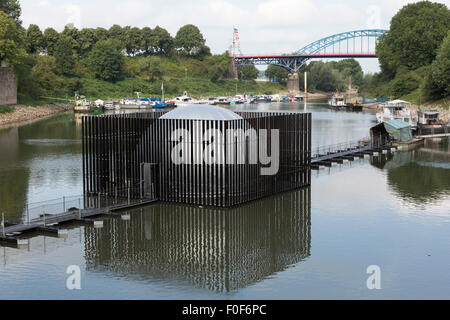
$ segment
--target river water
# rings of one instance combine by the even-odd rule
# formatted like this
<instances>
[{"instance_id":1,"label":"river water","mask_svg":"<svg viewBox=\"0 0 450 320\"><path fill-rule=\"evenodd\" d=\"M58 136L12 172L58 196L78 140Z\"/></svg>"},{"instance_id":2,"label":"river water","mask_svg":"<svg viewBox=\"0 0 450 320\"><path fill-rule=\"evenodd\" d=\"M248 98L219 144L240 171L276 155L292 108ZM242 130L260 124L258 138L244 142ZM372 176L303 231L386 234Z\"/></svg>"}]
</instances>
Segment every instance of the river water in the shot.
<instances>
[{"instance_id":1,"label":"river water","mask_svg":"<svg viewBox=\"0 0 450 320\"><path fill-rule=\"evenodd\" d=\"M130 220L105 219L103 228L96 229L90 226L71 226L67 238L40 236L31 238L29 247L19 249L8 246L0 246L0 299L227 299L392 299L450 299L450 148L448 140L430 140L414 150L360 160L312 172L312 187L281 194L229 210L188 207L165 204L156 204L130 211ZM5 211L7 220L23 219L23 211L14 209L25 204L67 196L82 194L81 139L80 119L68 114L22 126L0 130L0 211ZM322 103L309 103L307 107L313 117L313 146L328 145L367 137L369 127L375 124L375 114L371 111L356 113L331 111ZM81 290L68 290L66 270L71 264L81 268ZM303 104L250 104L246 109L303 111ZM367 286L367 268L373 265L379 266L381 288L370 290Z\"/></svg>"}]
</instances>

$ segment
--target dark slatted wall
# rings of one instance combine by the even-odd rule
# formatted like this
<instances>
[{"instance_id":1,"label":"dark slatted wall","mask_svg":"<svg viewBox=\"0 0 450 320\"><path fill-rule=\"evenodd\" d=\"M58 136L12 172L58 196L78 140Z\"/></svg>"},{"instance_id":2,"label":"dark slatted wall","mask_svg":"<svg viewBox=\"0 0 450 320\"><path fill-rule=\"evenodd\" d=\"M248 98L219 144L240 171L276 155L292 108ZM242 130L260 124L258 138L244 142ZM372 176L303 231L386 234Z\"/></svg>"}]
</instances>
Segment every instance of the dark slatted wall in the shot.
<instances>
[{"instance_id":1,"label":"dark slatted wall","mask_svg":"<svg viewBox=\"0 0 450 320\"><path fill-rule=\"evenodd\" d=\"M311 129L311 113L239 112L243 119L235 120L198 120L158 119L164 112L152 112L103 116L89 116L83 118L83 156L84 190L88 193L100 193L112 196L125 196L130 192L132 197L142 197L144 193L142 189L144 184L143 165L148 164L146 172L151 168L153 177L158 176L157 181L159 199L170 202L222 207L230 207L277 193L310 185ZM274 137L270 133L273 128L279 131L279 168L275 175L261 175L261 169L270 166L259 163L254 164L248 163L252 153L260 154L260 133L264 128L268 131L268 155L272 155L271 142ZM184 151L177 154L191 160L187 163L177 164L171 159L175 146L181 143ZM220 139L214 139L205 135L210 130L221 133ZM204 161L205 153L222 160L210 163ZM237 161L241 150L245 150L245 163L241 164ZM175 130L180 130L181 140L171 139ZM246 135L246 131L252 128L256 130L256 136ZM237 135L229 137L226 132L232 128ZM229 154L234 154L234 163L228 163ZM252 142L256 149L249 148Z\"/></svg>"}]
</instances>

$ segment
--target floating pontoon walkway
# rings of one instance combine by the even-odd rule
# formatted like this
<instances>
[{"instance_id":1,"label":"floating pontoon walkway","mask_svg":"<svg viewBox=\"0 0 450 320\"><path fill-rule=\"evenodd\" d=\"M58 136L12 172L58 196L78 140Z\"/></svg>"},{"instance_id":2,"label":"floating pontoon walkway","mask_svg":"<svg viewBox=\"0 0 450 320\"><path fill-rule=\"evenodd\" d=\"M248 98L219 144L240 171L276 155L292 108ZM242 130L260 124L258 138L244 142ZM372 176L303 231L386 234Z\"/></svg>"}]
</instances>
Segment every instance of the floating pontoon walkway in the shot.
<instances>
[{"instance_id":1,"label":"floating pontoon walkway","mask_svg":"<svg viewBox=\"0 0 450 320\"><path fill-rule=\"evenodd\" d=\"M381 145L375 146L371 144L365 144L367 145L362 145L345 148L336 148L335 150L322 153L318 153L311 158L311 169L319 169L325 166L332 166L338 163L344 163L355 160L361 158L373 156L377 156L381 153L385 154L389 152L395 152L398 148L397 146L385 145Z\"/></svg>"},{"instance_id":2,"label":"floating pontoon walkway","mask_svg":"<svg viewBox=\"0 0 450 320\"><path fill-rule=\"evenodd\" d=\"M28 223L24 223L4 222L4 226L0 228L0 241L10 242L19 245L28 245L28 239L20 236L23 232L32 231L55 234L58 236L63 236L67 234L67 231L59 226L64 223L79 222L92 223L95 227L99 227L103 226L103 221L101 220L92 219L92 217L101 216L119 216L123 215L114 211L130 209L134 207L146 205L158 201L158 199L143 199L141 200L133 200L133 202L128 201L128 202L97 208L77 209L70 209L64 213L54 214L42 214L39 218L33 219Z\"/></svg>"}]
</instances>

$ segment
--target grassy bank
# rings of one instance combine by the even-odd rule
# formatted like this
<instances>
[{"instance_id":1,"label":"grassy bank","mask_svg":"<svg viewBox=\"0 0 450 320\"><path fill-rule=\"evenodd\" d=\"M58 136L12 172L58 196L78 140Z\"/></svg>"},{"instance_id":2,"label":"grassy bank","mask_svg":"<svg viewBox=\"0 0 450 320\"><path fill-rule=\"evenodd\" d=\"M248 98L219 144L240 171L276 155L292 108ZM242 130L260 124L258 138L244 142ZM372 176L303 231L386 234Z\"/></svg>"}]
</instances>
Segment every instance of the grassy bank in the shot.
<instances>
[{"instance_id":1,"label":"grassy bank","mask_svg":"<svg viewBox=\"0 0 450 320\"><path fill-rule=\"evenodd\" d=\"M401 97L400 99L404 100L416 105L420 106L424 106L424 108L426 108L432 106L437 106L445 110L449 110L450 104L450 98L446 98L438 100L433 101L433 100L424 101L423 96L420 91L421 90L417 89L410 93Z\"/></svg>"},{"instance_id":2,"label":"grassy bank","mask_svg":"<svg viewBox=\"0 0 450 320\"><path fill-rule=\"evenodd\" d=\"M160 97L162 93L161 88L163 82L165 97L171 97L180 95L185 91L194 96L205 96L214 95L218 96L238 93L251 92L258 94L273 94L283 90L284 87L276 83L272 83L249 81L225 80L219 80L213 83L210 79L194 78L179 78L165 79L154 81L149 81L138 78L129 78L115 82L109 82L87 77L73 78L69 80L76 83L76 88L80 94L84 95L89 99L93 100L135 96L135 92L140 92L140 96L145 96ZM45 100L34 99L27 97L20 97L20 103L27 105L39 105L45 103ZM58 92L54 92L53 97L58 98L64 98L65 94L63 90ZM74 98L71 94L68 99Z\"/></svg>"}]
</instances>

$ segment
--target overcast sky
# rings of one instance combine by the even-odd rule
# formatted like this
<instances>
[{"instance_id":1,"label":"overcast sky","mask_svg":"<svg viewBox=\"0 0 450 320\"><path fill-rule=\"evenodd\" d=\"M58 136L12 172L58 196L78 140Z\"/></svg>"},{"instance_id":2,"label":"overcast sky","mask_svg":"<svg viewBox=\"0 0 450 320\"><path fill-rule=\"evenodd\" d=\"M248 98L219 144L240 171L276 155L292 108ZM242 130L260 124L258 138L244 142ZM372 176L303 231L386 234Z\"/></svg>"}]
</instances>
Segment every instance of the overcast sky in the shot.
<instances>
[{"instance_id":1,"label":"overcast sky","mask_svg":"<svg viewBox=\"0 0 450 320\"><path fill-rule=\"evenodd\" d=\"M355 0L340 1L322 0L185 0L83 0L76 1L62 0L20 0L22 8L22 18L25 28L30 24L37 24L43 29L51 27L61 31L67 23L72 22L79 29L86 27L101 27L108 28L114 24L142 27L147 26L152 28L158 25L165 28L174 36L181 26L191 23L199 27L213 53L223 53L231 43L233 26L237 26L239 30L241 50L244 54L285 53L295 51L316 40L334 34L347 31L371 28L389 29L390 19L404 4L417 1L399 0L371 0L367 1ZM379 70L377 59L361 59L360 62L365 72L375 72ZM450 7L450 0L438 0Z\"/></svg>"}]
</instances>

